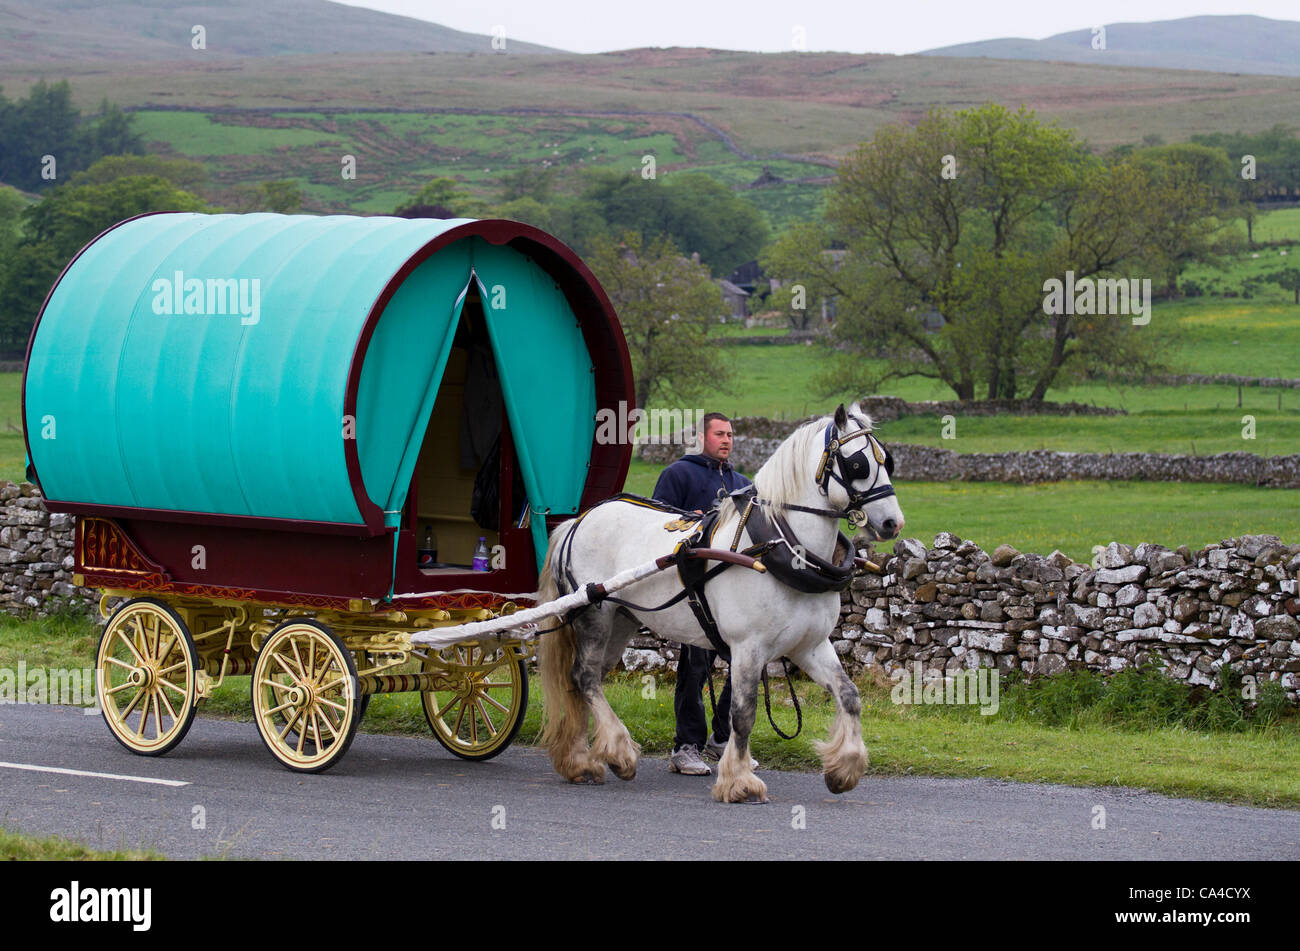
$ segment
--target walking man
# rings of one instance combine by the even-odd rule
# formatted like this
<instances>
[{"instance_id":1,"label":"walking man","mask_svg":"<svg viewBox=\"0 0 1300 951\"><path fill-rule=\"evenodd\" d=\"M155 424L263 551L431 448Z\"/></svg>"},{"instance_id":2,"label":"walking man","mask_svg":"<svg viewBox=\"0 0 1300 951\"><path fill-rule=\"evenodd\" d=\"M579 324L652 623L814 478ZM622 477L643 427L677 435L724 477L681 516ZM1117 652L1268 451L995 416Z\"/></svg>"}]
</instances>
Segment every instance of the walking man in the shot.
<instances>
[{"instance_id":1,"label":"walking man","mask_svg":"<svg viewBox=\"0 0 1300 951\"><path fill-rule=\"evenodd\" d=\"M703 757L719 759L730 736L731 679L729 671L714 714L713 729L710 736L701 692L717 654L715 650L680 644L674 705L677 730L669 766L672 772L690 775L709 775L713 771ZM730 420L722 413L708 413L702 418L703 437L702 452L684 455L661 472L654 493L655 499L683 509L705 513L716 503L719 489L729 494L751 485L750 480L734 470L728 461L733 446L733 432Z\"/></svg>"}]
</instances>

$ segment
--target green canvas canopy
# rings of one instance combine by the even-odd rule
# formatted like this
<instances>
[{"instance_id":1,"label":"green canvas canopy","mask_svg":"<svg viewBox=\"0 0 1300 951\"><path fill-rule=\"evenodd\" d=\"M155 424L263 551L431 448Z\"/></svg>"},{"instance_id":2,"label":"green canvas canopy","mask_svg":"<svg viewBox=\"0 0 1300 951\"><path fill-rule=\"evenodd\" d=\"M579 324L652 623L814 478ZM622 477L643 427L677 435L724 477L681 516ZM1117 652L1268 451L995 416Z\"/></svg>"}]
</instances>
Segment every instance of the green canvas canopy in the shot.
<instances>
[{"instance_id":1,"label":"green canvas canopy","mask_svg":"<svg viewBox=\"0 0 1300 951\"><path fill-rule=\"evenodd\" d=\"M376 535L396 528L468 290L477 284L528 501L535 513L568 514L580 510L592 465L621 467L594 442L597 408L631 398L631 375L622 334L600 286L572 252L537 228L505 221L168 213L133 218L103 233L74 259L51 292L31 338L23 394L29 462L48 500L70 510L263 520L317 530ZM545 518L533 519L539 563L546 539Z\"/></svg>"}]
</instances>

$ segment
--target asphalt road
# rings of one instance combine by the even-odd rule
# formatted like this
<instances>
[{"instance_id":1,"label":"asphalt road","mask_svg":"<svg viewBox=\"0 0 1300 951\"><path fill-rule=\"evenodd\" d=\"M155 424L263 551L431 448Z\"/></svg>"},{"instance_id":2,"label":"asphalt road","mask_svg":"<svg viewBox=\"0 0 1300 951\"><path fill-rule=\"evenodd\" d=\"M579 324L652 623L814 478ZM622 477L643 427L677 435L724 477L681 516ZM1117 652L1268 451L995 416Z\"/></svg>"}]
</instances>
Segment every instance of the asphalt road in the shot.
<instances>
[{"instance_id":1,"label":"asphalt road","mask_svg":"<svg viewBox=\"0 0 1300 951\"><path fill-rule=\"evenodd\" d=\"M1300 859L1300 813L1176 799L1129 789L1091 789L977 779L867 777L854 791L839 797L828 794L818 773L766 772L769 805L723 805L710 800L710 778L670 775L665 760L645 758L631 784L613 778L603 787L574 787L559 779L541 752L517 746L486 763L463 763L430 739L359 734L342 762L323 775L296 775L275 764L250 723L197 718L185 742L164 758L135 757L113 739L100 718L69 707L0 705L0 824L32 834L61 834L100 848L152 848L176 859L215 855L268 859L1045 859ZM1105 809L1105 829L1094 829L1097 805ZM106 774L111 777L20 768L52 768Z\"/></svg>"}]
</instances>

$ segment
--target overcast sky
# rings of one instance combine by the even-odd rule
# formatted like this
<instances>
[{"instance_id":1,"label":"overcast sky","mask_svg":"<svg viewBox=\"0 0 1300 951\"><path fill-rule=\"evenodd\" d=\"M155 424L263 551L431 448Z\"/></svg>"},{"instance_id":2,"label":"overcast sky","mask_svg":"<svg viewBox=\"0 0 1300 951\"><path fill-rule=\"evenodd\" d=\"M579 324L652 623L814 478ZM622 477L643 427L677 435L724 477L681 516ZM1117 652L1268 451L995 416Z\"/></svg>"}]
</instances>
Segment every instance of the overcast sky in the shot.
<instances>
[{"instance_id":1,"label":"overcast sky","mask_svg":"<svg viewBox=\"0 0 1300 951\"><path fill-rule=\"evenodd\" d=\"M490 34L494 26L503 26L507 40L514 39L585 53L651 46L692 46L759 51L789 51L794 47L797 30L802 29L807 49L901 54L960 43L1013 36L1039 39L1058 33L1112 23L1152 21L1210 14L1251 14L1283 20L1300 20L1298 0L1245 0L1239 4L1190 0L1093 0L1077 3L1037 0L791 0L470 0L340 0L347 3L423 19L467 32Z\"/></svg>"}]
</instances>

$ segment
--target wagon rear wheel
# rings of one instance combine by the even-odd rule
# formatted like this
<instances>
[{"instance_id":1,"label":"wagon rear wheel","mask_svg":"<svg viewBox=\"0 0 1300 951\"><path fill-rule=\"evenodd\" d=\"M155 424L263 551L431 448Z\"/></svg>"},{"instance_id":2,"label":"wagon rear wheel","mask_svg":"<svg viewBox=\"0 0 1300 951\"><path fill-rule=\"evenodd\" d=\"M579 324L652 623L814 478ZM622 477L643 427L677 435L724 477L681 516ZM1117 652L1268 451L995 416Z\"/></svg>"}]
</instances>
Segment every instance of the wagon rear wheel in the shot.
<instances>
[{"instance_id":1,"label":"wagon rear wheel","mask_svg":"<svg viewBox=\"0 0 1300 951\"><path fill-rule=\"evenodd\" d=\"M497 755L510 745L522 725L528 702L528 678L525 662L514 648L486 648L476 645L451 647L425 659L423 672L441 672L444 676L442 689L421 693L422 707L436 738L447 750L464 759L485 760Z\"/></svg>"},{"instance_id":2,"label":"wagon rear wheel","mask_svg":"<svg viewBox=\"0 0 1300 951\"><path fill-rule=\"evenodd\" d=\"M197 651L188 629L177 613L162 602L152 599L135 599L121 606L108 620L97 650L97 694L106 723L115 738L135 754L152 756L165 754L181 742L193 722L196 705Z\"/></svg>"},{"instance_id":3,"label":"wagon rear wheel","mask_svg":"<svg viewBox=\"0 0 1300 951\"><path fill-rule=\"evenodd\" d=\"M252 700L256 725L266 746L281 764L296 772L320 772L331 767L345 754L356 733L361 714L357 674L352 656L335 633L316 621L295 619L279 626L262 644L252 674Z\"/></svg>"}]
</instances>

